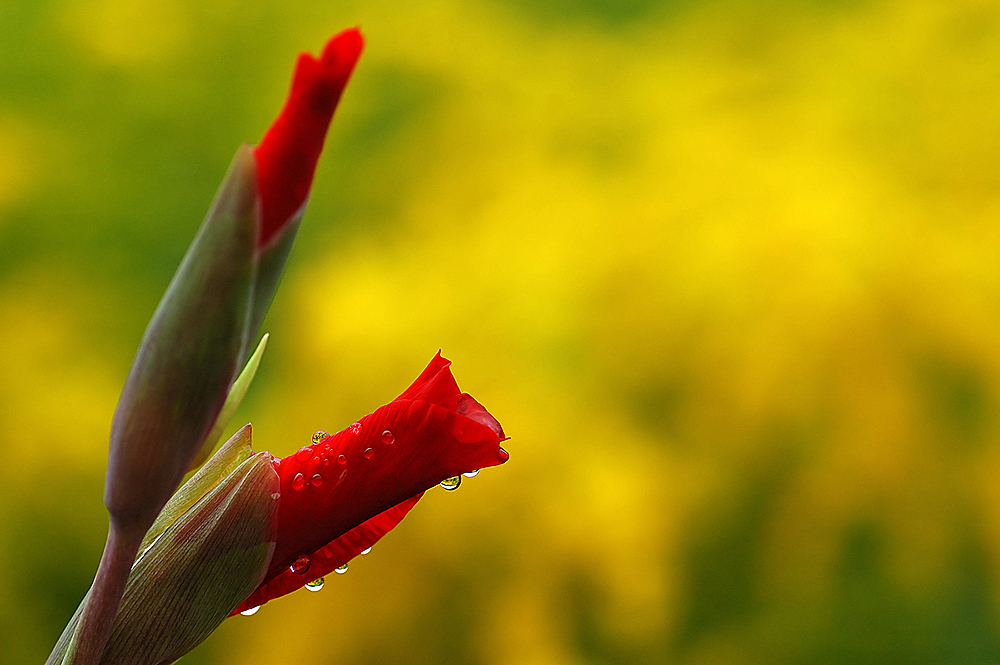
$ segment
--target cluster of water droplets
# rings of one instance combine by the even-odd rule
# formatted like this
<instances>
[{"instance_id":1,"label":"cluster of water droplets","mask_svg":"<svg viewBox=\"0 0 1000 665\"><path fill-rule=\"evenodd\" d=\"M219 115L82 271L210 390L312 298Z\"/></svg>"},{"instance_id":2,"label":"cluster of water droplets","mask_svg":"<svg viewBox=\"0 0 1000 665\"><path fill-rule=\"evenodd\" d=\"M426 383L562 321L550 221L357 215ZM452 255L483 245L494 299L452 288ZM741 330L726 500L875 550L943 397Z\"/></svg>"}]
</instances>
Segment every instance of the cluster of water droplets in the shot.
<instances>
[{"instance_id":1,"label":"cluster of water droplets","mask_svg":"<svg viewBox=\"0 0 1000 665\"><path fill-rule=\"evenodd\" d=\"M294 458L301 463L308 462L314 455L323 466L329 466L331 462L329 445L322 449L315 447L331 436L326 430L317 430L312 437L312 446L305 446L295 453ZM317 487L323 486L325 480L321 473L317 472L308 477L305 473L299 472L292 478L291 488L296 491L303 489L307 484ZM382 442L387 445L392 445L395 441L395 435L387 428L382 432L380 437ZM347 429L352 435L357 436L363 432L363 425L359 422L355 422ZM361 454L366 459L372 459L377 451L372 447L367 447ZM346 466L349 458L343 453L339 453L335 459L340 466Z\"/></svg>"}]
</instances>

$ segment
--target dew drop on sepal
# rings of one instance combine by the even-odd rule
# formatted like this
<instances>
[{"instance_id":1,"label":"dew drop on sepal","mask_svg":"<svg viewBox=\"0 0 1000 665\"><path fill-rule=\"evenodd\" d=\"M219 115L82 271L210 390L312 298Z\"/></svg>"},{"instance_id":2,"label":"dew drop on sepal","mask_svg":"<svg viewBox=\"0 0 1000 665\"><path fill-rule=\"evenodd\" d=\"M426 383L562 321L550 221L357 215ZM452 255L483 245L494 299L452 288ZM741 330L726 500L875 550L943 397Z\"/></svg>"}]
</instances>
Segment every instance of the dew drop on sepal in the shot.
<instances>
[{"instance_id":1,"label":"dew drop on sepal","mask_svg":"<svg viewBox=\"0 0 1000 665\"><path fill-rule=\"evenodd\" d=\"M325 581L323 577L320 577L316 579L306 583L305 588L310 591L316 592L322 589Z\"/></svg>"},{"instance_id":2,"label":"dew drop on sepal","mask_svg":"<svg viewBox=\"0 0 1000 665\"><path fill-rule=\"evenodd\" d=\"M305 483L305 476L300 472L295 475L291 483L292 490L299 490L303 488Z\"/></svg>"},{"instance_id":3,"label":"dew drop on sepal","mask_svg":"<svg viewBox=\"0 0 1000 665\"><path fill-rule=\"evenodd\" d=\"M246 616L250 616L256 613L260 608L260 606L257 606L241 611L240 614Z\"/></svg>"},{"instance_id":4,"label":"dew drop on sepal","mask_svg":"<svg viewBox=\"0 0 1000 665\"><path fill-rule=\"evenodd\" d=\"M387 429L382 432L381 437L382 442L387 445L392 445L395 441L395 435L389 430Z\"/></svg>"},{"instance_id":5,"label":"dew drop on sepal","mask_svg":"<svg viewBox=\"0 0 1000 665\"><path fill-rule=\"evenodd\" d=\"M367 548L360 552L361 555L366 555L371 552L372 548L371 546L367 547Z\"/></svg>"},{"instance_id":6,"label":"dew drop on sepal","mask_svg":"<svg viewBox=\"0 0 1000 665\"><path fill-rule=\"evenodd\" d=\"M444 480L440 483L441 487L447 490L455 490L460 486L461 482L461 476L454 476Z\"/></svg>"},{"instance_id":7,"label":"dew drop on sepal","mask_svg":"<svg viewBox=\"0 0 1000 665\"><path fill-rule=\"evenodd\" d=\"M295 453L295 459L301 462L304 462L311 458L313 454L313 449L309 446L304 446Z\"/></svg>"},{"instance_id":8,"label":"dew drop on sepal","mask_svg":"<svg viewBox=\"0 0 1000 665\"><path fill-rule=\"evenodd\" d=\"M472 478L478 475L480 471L481 470L477 469L476 470L469 472L465 472L461 475L468 478Z\"/></svg>"},{"instance_id":9,"label":"dew drop on sepal","mask_svg":"<svg viewBox=\"0 0 1000 665\"><path fill-rule=\"evenodd\" d=\"M363 453L364 458L366 459L370 459L374 456L374 452L373 448L369 447L368 446Z\"/></svg>"},{"instance_id":10,"label":"dew drop on sepal","mask_svg":"<svg viewBox=\"0 0 1000 665\"><path fill-rule=\"evenodd\" d=\"M289 569L292 573L299 574L303 574L308 571L310 564L310 557L307 555L301 555L290 565Z\"/></svg>"},{"instance_id":11,"label":"dew drop on sepal","mask_svg":"<svg viewBox=\"0 0 1000 665\"><path fill-rule=\"evenodd\" d=\"M339 574L343 574L347 572L348 568L348 564L346 563L336 568L335 567L335 572Z\"/></svg>"},{"instance_id":12,"label":"dew drop on sepal","mask_svg":"<svg viewBox=\"0 0 1000 665\"><path fill-rule=\"evenodd\" d=\"M324 430L317 430L312 437L312 441L314 444L319 443L325 439L330 436L328 432Z\"/></svg>"},{"instance_id":13,"label":"dew drop on sepal","mask_svg":"<svg viewBox=\"0 0 1000 665\"><path fill-rule=\"evenodd\" d=\"M346 465L347 461L347 457L343 454L339 454L337 458L337 462L342 465Z\"/></svg>"},{"instance_id":14,"label":"dew drop on sepal","mask_svg":"<svg viewBox=\"0 0 1000 665\"><path fill-rule=\"evenodd\" d=\"M312 476L311 481L312 486L317 487L321 486L323 483L323 478L321 474L317 473Z\"/></svg>"}]
</instances>

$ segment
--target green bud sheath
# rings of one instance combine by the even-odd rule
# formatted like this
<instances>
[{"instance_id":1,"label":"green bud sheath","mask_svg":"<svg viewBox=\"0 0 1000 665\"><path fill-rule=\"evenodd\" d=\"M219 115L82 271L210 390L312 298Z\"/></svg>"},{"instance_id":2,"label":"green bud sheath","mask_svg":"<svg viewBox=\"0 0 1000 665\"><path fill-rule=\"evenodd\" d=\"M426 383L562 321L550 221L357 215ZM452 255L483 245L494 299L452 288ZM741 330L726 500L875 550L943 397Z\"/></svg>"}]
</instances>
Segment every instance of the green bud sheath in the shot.
<instances>
[{"instance_id":1,"label":"green bud sheath","mask_svg":"<svg viewBox=\"0 0 1000 665\"><path fill-rule=\"evenodd\" d=\"M249 325L256 273L257 200L254 159L249 147L240 148L212 207L160 303L146 331L117 406L112 425L105 498L113 522L126 531L137 529L144 533L173 492L215 424L249 344Z\"/></svg>"},{"instance_id":2,"label":"green bud sheath","mask_svg":"<svg viewBox=\"0 0 1000 665\"><path fill-rule=\"evenodd\" d=\"M232 436L208 462L197 471L171 498L164 507L151 527L146 534L139 548L140 553L145 551L153 541L209 492L233 472L241 464L253 455L251 425L247 424Z\"/></svg>"}]
</instances>

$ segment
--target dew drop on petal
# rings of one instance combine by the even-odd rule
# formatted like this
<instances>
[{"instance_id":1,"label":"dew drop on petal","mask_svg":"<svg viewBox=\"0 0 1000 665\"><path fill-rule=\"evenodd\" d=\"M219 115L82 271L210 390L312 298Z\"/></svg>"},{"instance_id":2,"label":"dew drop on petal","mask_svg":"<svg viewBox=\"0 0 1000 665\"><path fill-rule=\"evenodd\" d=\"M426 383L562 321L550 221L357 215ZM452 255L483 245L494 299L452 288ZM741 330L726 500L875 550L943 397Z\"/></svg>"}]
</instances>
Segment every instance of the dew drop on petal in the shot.
<instances>
[{"instance_id":1,"label":"dew drop on petal","mask_svg":"<svg viewBox=\"0 0 1000 665\"><path fill-rule=\"evenodd\" d=\"M343 454L339 454L337 458L337 462L342 465L346 465L347 461L347 456Z\"/></svg>"},{"instance_id":2,"label":"dew drop on petal","mask_svg":"<svg viewBox=\"0 0 1000 665\"><path fill-rule=\"evenodd\" d=\"M328 466L330 462L330 461L329 457L324 457L321 461L324 466Z\"/></svg>"},{"instance_id":3,"label":"dew drop on petal","mask_svg":"<svg viewBox=\"0 0 1000 665\"><path fill-rule=\"evenodd\" d=\"M373 458L374 452L373 448L369 447L368 446L363 453L364 458L369 459Z\"/></svg>"},{"instance_id":4,"label":"dew drop on petal","mask_svg":"<svg viewBox=\"0 0 1000 665\"><path fill-rule=\"evenodd\" d=\"M313 449L309 446L304 446L295 453L295 457L297 461L303 462L308 460L313 454Z\"/></svg>"},{"instance_id":5,"label":"dew drop on petal","mask_svg":"<svg viewBox=\"0 0 1000 665\"><path fill-rule=\"evenodd\" d=\"M455 490L460 486L461 482L461 476L454 476L444 480L440 483L441 487L447 490Z\"/></svg>"},{"instance_id":6,"label":"dew drop on petal","mask_svg":"<svg viewBox=\"0 0 1000 665\"><path fill-rule=\"evenodd\" d=\"M339 574L343 574L347 572L348 568L348 564L344 562L344 564L336 568L335 567L335 572Z\"/></svg>"},{"instance_id":7,"label":"dew drop on petal","mask_svg":"<svg viewBox=\"0 0 1000 665\"><path fill-rule=\"evenodd\" d=\"M324 430L318 430L314 432L312 438L312 442L315 444L320 442L330 436L328 432Z\"/></svg>"},{"instance_id":8,"label":"dew drop on petal","mask_svg":"<svg viewBox=\"0 0 1000 665\"><path fill-rule=\"evenodd\" d=\"M472 478L478 475L480 471L481 470L477 469L475 470L470 472L466 472L462 474L463 476L468 478Z\"/></svg>"},{"instance_id":9,"label":"dew drop on petal","mask_svg":"<svg viewBox=\"0 0 1000 665\"><path fill-rule=\"evenodd\" d=\"M362 431L362 426L360 422L354 422L349 428L350 432L355 435L360 435Z\"/></svg>"},{"instance_id":10,"label":"dew drop on petal","mask_svg":"<svg viewBox=\"0 0 1000 665\"><path fill-rule=\"evenodd\" d=\"M250 616L256 613L260 608L260 606L257 606L241 611L240 614L246 616Z\"/></svg>"},{"instance_id":11,"label":"dew drop on petal","mask_svg":"<svg viewBox=\"0 0 1000 665\"><path fill-rule=\"evenodd\" d=\"M305 484L305 476L300 472L295 475L291 483L292 490L299 490L303 488Z\"/></svg>"},{"instance_id":12,"label":"dew drop on petal","mask_svg":"<svg viewBox=\"0 0 1000 665\"><path fill-rule=\"evenodd\" d=\"M323 483L323 477L318 473L312 476L311 481L312 486L317 487L321 486Z\"/></svg>"},{"instance_id":13,"label":"dew drop on petal","mask_svg":"<svg viewBox=\"0 0 1000 665\"><path fill-rule=\"evenodd\" d=\"M366 555L371 552L372 548L371 546L367 547L367 548L360 552L361 555Z\"/></svg>"},{"instance_id":14,"label":"dew drop on petal","mask_svg":"<svg viewBox=\"0 0 1000 665\"><path fill-rule=\"evenodd\" d=\"M308 571L310 564L310 557L307 555L301 555L290 565L289 569L292 573L299 574L303 574Z\"/></svg>"},{"instance_id":15,"label":"dew drop on petal","mask_svg":"<svg viewBox=\"0 0 1000 665\"><path fill-rule=\"evenodd\" d=\"M316 592L320 591L323 587L325 581L323 577L320 577L316 579L306 583L305 588L310 591Z\"/></svg>"},{"instance_id":16,"label":"dew drop on petal","mask_svg":"<svg viewBox=\"0 0 1000 665\"><path fill-rule=\"evenodd\" d=\"M384 444L390 445L395 442L395 436L390 430L386 429L381 433L381 439Z\"/></svg>"}]
</instances>

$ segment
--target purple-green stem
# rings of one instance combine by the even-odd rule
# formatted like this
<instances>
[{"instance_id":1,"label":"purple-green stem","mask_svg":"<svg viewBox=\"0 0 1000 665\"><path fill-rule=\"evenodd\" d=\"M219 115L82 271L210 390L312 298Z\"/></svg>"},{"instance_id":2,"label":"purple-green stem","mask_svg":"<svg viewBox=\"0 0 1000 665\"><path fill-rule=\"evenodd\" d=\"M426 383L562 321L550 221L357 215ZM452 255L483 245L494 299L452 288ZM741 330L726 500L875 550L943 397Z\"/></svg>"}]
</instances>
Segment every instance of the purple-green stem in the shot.
<instances>
[{"instance_id":1,"label":"purple-green stem","mask_svg":"<svg viewBox=\"0 0 1000 665\"><path fill-rule=\"evenodd\" d=\"M124 531L111 520L108 537L99 567L66 655L62 665L99 665L106 645L134 562L145 531L136 529Z\"/></svg>"}]
</instances>

